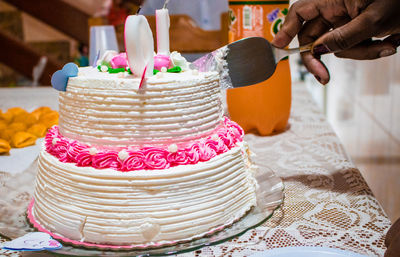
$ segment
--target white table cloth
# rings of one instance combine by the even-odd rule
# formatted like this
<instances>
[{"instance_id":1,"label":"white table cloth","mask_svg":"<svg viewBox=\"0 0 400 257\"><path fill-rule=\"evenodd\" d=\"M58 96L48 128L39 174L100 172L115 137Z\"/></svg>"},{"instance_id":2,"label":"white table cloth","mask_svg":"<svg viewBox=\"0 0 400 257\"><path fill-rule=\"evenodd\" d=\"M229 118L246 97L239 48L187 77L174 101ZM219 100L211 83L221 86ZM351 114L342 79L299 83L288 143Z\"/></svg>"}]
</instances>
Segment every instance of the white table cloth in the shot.
<instances>
[{"instance_id":1,"label":"white table cloth","mask_svg":"<svg viewBox=\"0 0 400 257\"><path fill-rule=\"evenodd\" d=\"M283 207L274 214L273 218L261 226L251 230L238 238L216 246L206 247L194 252L183 254L181 256L247 256L273 248L289 246L320 246L337 248L371 256L383 256L385 250L384 241L386 233L391 223L357 169L347 156L338 138L325 118L315 105L306 89L301 85L294 85L292 111L290 122L290 128L284 132L270 137L261 137L254 135L246 135L246 139L253 150L258 153L256 160L267 164L285 182L285 198ZM4 109L14 106L20 106L30 109L43 105L55 108L57 102L56 93L49 88L39 88L35 89L0 89L0 108ZM0 187L12 179L12 175L5 173L0 173ZM0 256L21 256L20 253L0 250ZM25 253L25 257L34 253Z\"/></svg>"}]
</instances>

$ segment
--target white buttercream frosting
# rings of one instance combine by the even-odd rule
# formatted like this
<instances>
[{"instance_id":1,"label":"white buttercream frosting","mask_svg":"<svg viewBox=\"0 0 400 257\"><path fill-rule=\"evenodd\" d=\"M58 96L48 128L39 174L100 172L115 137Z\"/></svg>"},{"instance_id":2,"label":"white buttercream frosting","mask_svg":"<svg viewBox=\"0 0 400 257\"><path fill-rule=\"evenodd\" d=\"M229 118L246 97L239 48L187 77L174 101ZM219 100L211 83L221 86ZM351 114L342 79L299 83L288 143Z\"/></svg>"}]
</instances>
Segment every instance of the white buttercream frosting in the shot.
<instances>
[{"instance_id":1,"label":"white buttercream frosting","mask_svg":"<svg viewBox=\"0 0 400 257\"><path fill-rule=\"evenodd\" d=\"M36 220L42 227L59 236L74 240L100 244L129 245L147 244L152 245L168 242L178 242L200 237L232 223L247 213L256 203L256 193L257 184L254 178L255 167L249 159L247 144L239 143L229 150L214 157L207 161L189 165L181 165L166 169L123 172L110 169L97 169L90 167L79 167L72 163L63 163L43 149L40 155L34 196L35 202L32 212ZM68 82L67 91L60 93L60 119L59 130L62 135L91 145L88 153L92 155L99 155L98 150L106 146L167 146L170 153L178 153L178 144L183 143L210 136L216 140L220 140L215 131L224 122L218 72L201 72L189 70L181 73L160 73L147 79L145 85L139 90L140 80L126 73L111 74L89 67L79 69L79 77L71 77ZM121 160L129 158L128 151L120 150L117 157Z\"/></svg>"},{"instance_id":2,"label":"white buttercream frosting","mask_svg":"<svg viewBox=\"0 0 400 257\"><path fill-rule=\"evenodd\" d=\"M121 146L150 144L150 145L178 143L199 138L214 130L223 121L223 112L218 74L214 72L202 73L193 76L190 71L178 73L160 73L162 77L153 76L148 79L144 90L138 91L140 80L131 76L122 78L117 74L102 73L93 67L81 68L78 77L69 78L67 92L61 92L59 98L60 106L60 132L65 136L95 145L116 145Z\"/></svg>"},{"instance_id":3,"label":"white buttercream frosting","mask_svg":"<svg viewBox=\"0 0 400 257\"><path fill-rule=\"evenodd\" d=\"M157 242L186 240L204 235L219 226L229 224L243 216L256 202L255 194L256 184L251 169L246 169L242 146L238 146L206 162L190 165L184 165L163 170L122 172L109 169L99 170L93 168L79 167L69 163L62 163L43 150L40 156L35 194L34 215L39 224L52 232L70 239L96 243L121 245L128 244L143 244Z\"/></svg>"}]
</instances>

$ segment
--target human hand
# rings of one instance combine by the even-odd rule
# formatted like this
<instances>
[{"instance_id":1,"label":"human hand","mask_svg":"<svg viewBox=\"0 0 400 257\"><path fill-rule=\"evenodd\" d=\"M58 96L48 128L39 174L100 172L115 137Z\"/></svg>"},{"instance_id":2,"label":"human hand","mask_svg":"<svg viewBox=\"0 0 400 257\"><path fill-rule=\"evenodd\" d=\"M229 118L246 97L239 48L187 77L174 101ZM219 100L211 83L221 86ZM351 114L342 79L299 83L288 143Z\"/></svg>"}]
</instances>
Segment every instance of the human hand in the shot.
<instances>
[{"instance_id":1,"label":"human hand","mask_svg":"<svg viewBox=\"0 0 400 257\"><path fill-rule=\"evenodd\" d=\"M302 59L305 66L316 78L321 84L325 84L329 82L329 73L327 69L320 59L320 55L332 52L338 57L356 59L360 60L367 59L374 59L394 54L400 43L400 0L299 0L292 5L280 30L272 41L272 44L280 48L286 47L297 34L301 46L315 41L312 51L302 53ZM389 36L383 40L373 40L372 37L384 37Z\"/></svg>"}]
</instances>

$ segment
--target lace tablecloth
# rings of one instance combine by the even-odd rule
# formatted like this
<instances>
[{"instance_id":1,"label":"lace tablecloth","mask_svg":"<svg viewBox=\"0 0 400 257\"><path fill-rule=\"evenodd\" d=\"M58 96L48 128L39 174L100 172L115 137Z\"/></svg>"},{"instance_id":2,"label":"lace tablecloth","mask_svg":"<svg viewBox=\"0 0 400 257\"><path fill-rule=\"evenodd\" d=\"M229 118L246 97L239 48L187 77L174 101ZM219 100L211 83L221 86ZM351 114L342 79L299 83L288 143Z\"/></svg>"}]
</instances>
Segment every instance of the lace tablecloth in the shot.
<instances>
[{"instance_id":1,"label":"lace tablecloth","mask_svg":"<svg viewBox=\"0 0 400 257\"><path fill-rule=\"evenodd\" d=\"M191 253L182 254L181 256L247 256L273 248L292 246L320 246L337 248L371 256L383 256L385 250L384 241L385 235L390 225L389 220L357 169L346 154L338 138L325 118L315 105L305 88L300 85L294 85L292 111L290 122L290 127L286 132L268 137L261 137L253 135L246 135L246 139L249 143L252 150L257 152L256 162L263 161L285 181L285 199L283 207L274 214L273 218L258 228L249 231L240 237L217 246L207 247ZM0 256L20 256L19 253L0 250ZM0 188L11 177L4 174L0 178ZM25 253L25 257L34 253Z\"/></svg>"}]
</instances>

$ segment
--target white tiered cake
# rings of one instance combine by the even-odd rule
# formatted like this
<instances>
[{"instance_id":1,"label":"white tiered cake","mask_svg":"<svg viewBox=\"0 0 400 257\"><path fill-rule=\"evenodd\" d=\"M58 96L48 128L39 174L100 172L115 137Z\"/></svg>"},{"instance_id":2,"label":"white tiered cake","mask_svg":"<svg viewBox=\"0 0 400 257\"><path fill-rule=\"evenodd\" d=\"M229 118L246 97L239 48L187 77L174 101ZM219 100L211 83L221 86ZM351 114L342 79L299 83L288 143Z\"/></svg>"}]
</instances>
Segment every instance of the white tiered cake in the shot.
<instances>
[{"instance_id":1,"label":"white tiered cake","mask_svg":"<svg viewBox=\"0 0 400 257\"><path fill-rule=\"evenodd\" d=\"M140 79L120 78L118 74L99 73L96 68L84 68L79 70L79 76L69 80L67 92L60 94L60 125L51 129L46 138L46 144L40 156L32 214L38 225L64 239L109 245L156 244L169 241L180 241L202 236L217 229L230 224L244 215L256 203L255 192L256 185L245 145L242 141L242 131L239 126L223 116L218 77L216 73L197 73L190 70L182 73L167 73L149 78L146 90L142 93L137 90Z\"/></svg>"},{"instance_id":2,"label":"white tiered cake","mask_svg":"<svg viewBox=\"0 0 400 257\"><path fill-rule=\"evenodd\" d=\"M39 160L34 197L28 211L28 217L36 228L64 241L79 245L105 247L159 246L198 238L222 229L244 216L256 203L256 182L254 178L255 169L249 159L247 146L243 141L243 129L223 115L218 72L201 72L189 69L185 59L176 53L153 56L153 42L150 29L144 16L128 16L125 35L127 53L106 52L96 67L77 68L70 64L54 74L52 80L53 87L61 91L59 96L60 124L49 130ZM163 47L167 41L158 40Z\"/></svg>"}]
</instances>

